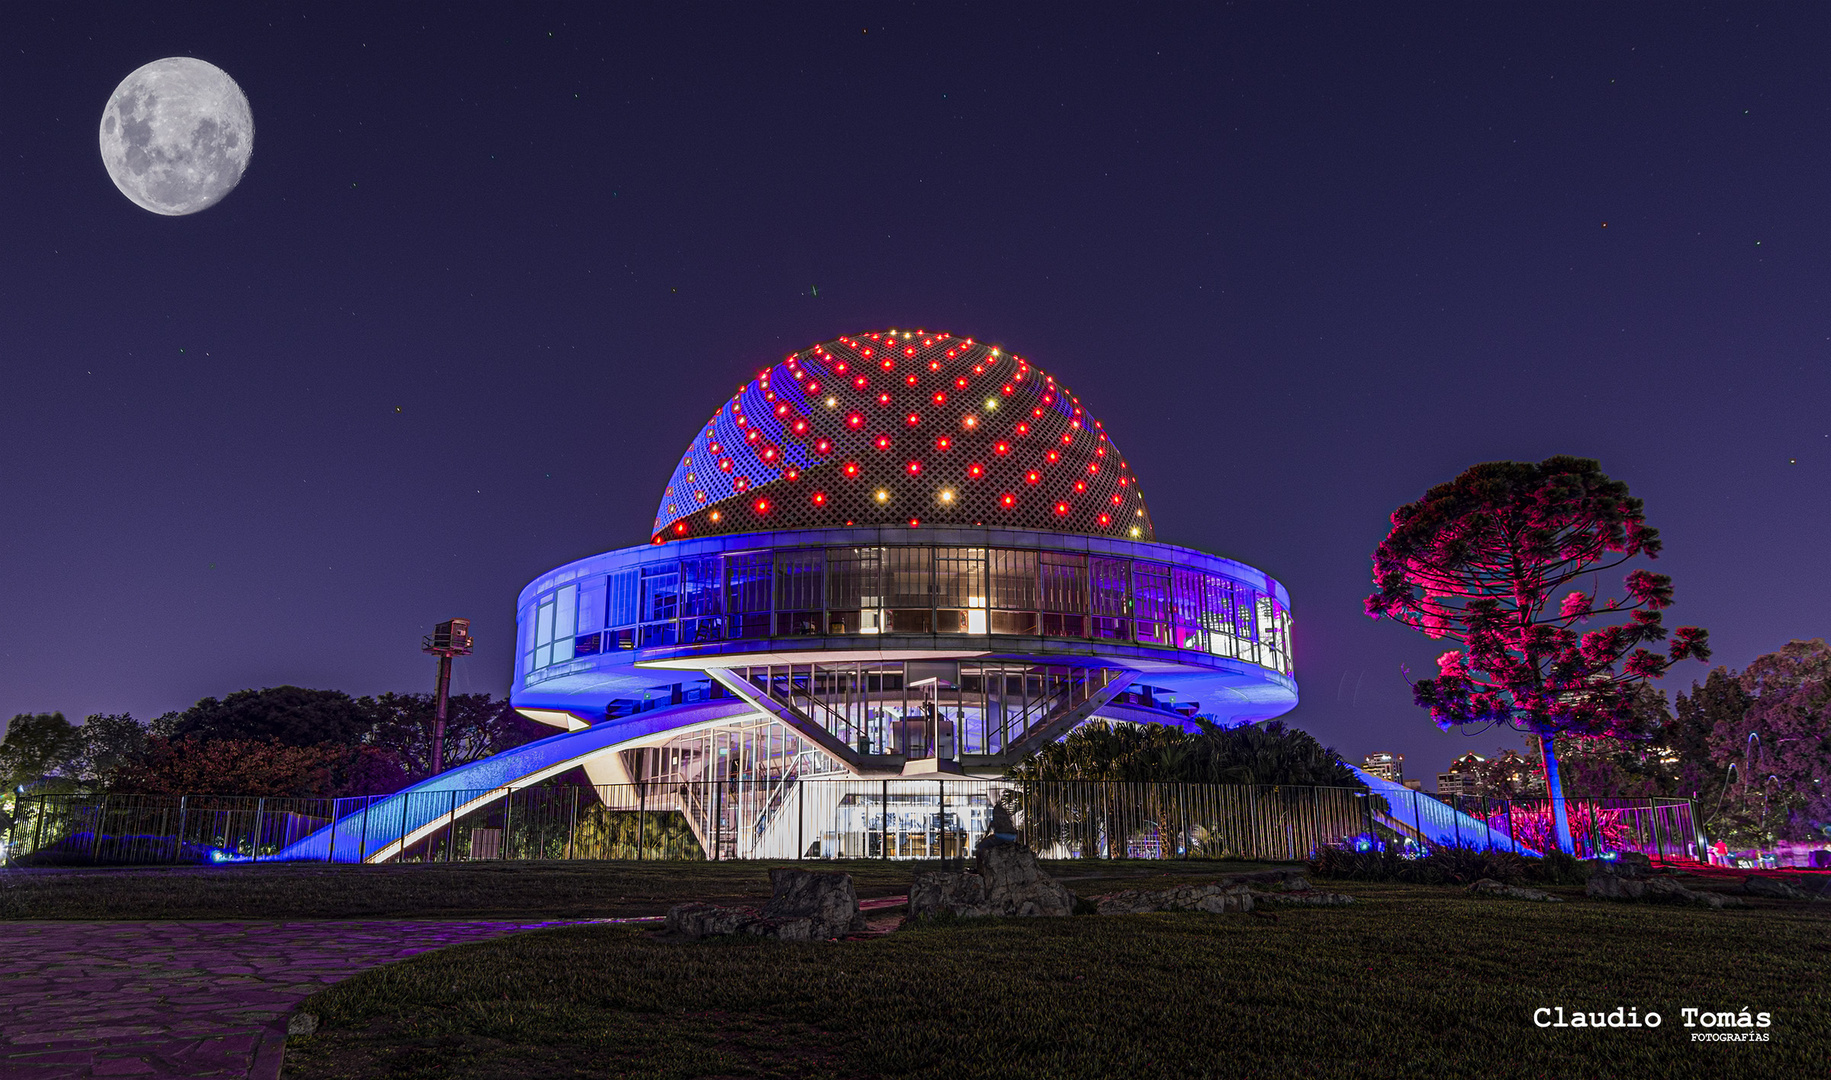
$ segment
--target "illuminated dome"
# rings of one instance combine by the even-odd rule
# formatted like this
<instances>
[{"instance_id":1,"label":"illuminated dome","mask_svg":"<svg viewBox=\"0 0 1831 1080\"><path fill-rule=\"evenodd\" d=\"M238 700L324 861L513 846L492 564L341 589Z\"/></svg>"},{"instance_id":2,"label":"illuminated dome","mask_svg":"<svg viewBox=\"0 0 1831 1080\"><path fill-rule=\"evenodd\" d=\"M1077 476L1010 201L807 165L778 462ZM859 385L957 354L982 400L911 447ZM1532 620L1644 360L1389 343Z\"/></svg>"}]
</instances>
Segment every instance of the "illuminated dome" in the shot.
<instances>
[{"instance_id":1,"label":"illuminated dome","mask_svg":"<svg viewBox=\"0 0 1831 1080\"><path fill-rule=\"evenodd\" d=\"M888 330L835 339L794 353L748 382L711 418L684 454L665 491L655 520L653 542L766 530L860 526L979 526L1024 529L1152 541L1155 532L1136 479L1104 429L1072 392L1024 358L968 338L933 332Z\"/></svg>"}]
</instances>

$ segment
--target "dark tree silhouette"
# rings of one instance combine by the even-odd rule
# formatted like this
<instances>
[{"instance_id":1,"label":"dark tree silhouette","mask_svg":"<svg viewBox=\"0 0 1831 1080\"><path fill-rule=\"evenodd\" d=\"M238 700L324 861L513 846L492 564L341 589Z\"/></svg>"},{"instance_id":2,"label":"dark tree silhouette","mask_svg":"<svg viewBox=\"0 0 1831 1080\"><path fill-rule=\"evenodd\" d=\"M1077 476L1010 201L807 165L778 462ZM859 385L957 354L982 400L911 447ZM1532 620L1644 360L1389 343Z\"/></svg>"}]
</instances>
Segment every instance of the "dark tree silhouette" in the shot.
<instances>
[{"instance_id":1,"label":"dark tree silhouette","mask_svg":"<svg viewBox=\"0 0 1831 1080\"><path fill-rule=\"evenodd\" d=\"M233 692L224 699L204 698L180 715L169 731L176 739L276 740L284 745L300 747L329 743L355 745L366 740L375 722L370 707L340 691L308 689L291 685Z\"/></svg>"},{"instance_id":2,"label":"dark tree silhouette","mask_svg":"<svg viewBox=\"0 0 1831 1080\"><path fill-rule=\"evenodd\" d=\"M1392 531L1373 556L1376 591L1365 602L1366 612L1463 645L1438 657L1439 675L1414 683L1415 698L1445 731L1455 726L1501 724L1537 737L1541 744L1557 842L1565 852L1573 851L1554 741L1555 736L1645 738L1646 710L1635 708L1640 683L1661 677L1674 661L1710 656L1703 628L1679 627L1663 656L1643 646L1667 639L1660 612L1673 602L1670 578L1637 568L1622 576L1623 597L1603 599L1599 583L1584 589L1580 579L1614 569L1637 557L1656 558L1661 546L1657 532L1645 524L1642 503L1590 460L1558 455L1539 463L1495 462L1477 465L1392 513ZM1604 624L1579 633L1579 624Z\"/></svg>"}]
</instances>

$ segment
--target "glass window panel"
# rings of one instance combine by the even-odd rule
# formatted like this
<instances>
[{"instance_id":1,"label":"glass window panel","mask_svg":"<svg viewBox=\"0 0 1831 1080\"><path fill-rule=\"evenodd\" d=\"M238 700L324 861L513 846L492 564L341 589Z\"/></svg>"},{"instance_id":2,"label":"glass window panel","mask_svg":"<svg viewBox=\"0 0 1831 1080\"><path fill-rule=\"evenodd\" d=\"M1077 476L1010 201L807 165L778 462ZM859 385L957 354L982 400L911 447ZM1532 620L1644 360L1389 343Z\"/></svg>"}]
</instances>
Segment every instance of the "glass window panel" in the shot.
<instances>
[{"instance_id":1,"label":"glass window panel","mask_svg":"<svg viewBox=\"0 0 1831 1080\"><path fill-rule=\"evenodd\" d=\"M678 610L680 569L676 561L643 568L641 572L642 597L641 602L641 619L645 622L676 618Z\"/></svg>"},{"instance_id":2,"label":"glass window panel","mask_svg":"<svg viewBox=\"0 0 1831 1080\"><path fill-rule=\"evenodd\" d=\"M1042 552L1039 559L1040 598L1042 610L1078 614L1086 612L1088 601L1087 559L1083 556L1048 552Z\"/></svg>"},{"instance_id":3,"label":"glass window panel","mask_svg":"<svg viewBox=\"0 0 1831 1080\"><path fill-rule=\"evenodd\" d=\"M636 570L632 569L612 575L610 579L609 608L607 615L607 625L615 627L632 625L638 621L637 611L638 601L638 576Z\"/></svg>"},{"instance_id":4,"label":"glass window panel","mask_svg":"<svg viewBox=\"0 0 1831 1080\"><path fill-rule=\"evenodd\" d=\"M719 615L721 608L721 569L717 555L683 560L681 565L680 610L681 617L706 617Z\"/></svg>"},{"instance_id":5,"label":"glass window panel","mask_svg":"<svg viewBox=\"0 0 1831 1080\"><path fill-rule=\"evenodd\" d=\"M520 640L520 651L524 653L530 653L535 644L534 638L538 607L531 605L523 611L519 622Z\"/></svg>"},{"instance_id":6,"label":"glass window panel","mask_svg":"<svg viewBox=\"0 0 1831 1080\"><path fill-rule=\"evenodd\" d=\"M753 552L726 557L727 610L732 613L769 611L773 572L771 554L767 552Z\"/></svg>"},{"instance_id":7,"label":"glass window panel","mask_svg":"<svg viewBox=\"0 0 1831 1080\"><path fill-rule=\"evenodd\" d=\"M554 606L553 599L550 595L539 606L537 617L536 645L547 645L552 641L554 626Z\"/></svg>"},{"instance_id":8,"label":"glass window panel","mask_svg":"<svg viewBox=\"0 0 1831 1080\"><path fill-rule=\"evenodd\" d=\"M885 607L928 609L932 604L932 549L924 547L893 547L884 549L886 592Z\"/></svg>"},{"instance_id":9,"label":"glass window panel","mask_svg":"<svg viewBox=\"0 0 1831 1080\"><path fill-rule=\"evenodd\" d=\"M776 609L783 612L819 612L823 607L824 552L821 548L778 552L775 559Z\"/></svg>"},{"instance_id":10,"label":"glass window panel","mask_svg":"<svg viewBox=\"0 0 1831 1080\"><path fill-rule=\"evenodd\" d=\"M1037 586L1037 557L1035 552L1002 550L994 550L987 552L990 596L990 606L995 609L1024 612L1039 610Z\"/></svg>"},{"instance_id":11,"label":"glass window panel","mask_svg":"<svg viewBox=\"0 0 1831 1080\"><path fill-rule=\"evenodd\" d=\"M880 607L882 594L882 548L838 548L827 551L827 609L838 611Z\"/></svg>"},{"instance_id":12,"label":"glass window panel","mask_svg":"<svg viewBox=\"0 0 1831 1080\"><path fill-rule=\"evenodd\" d=\"M555 614L552 638L556 643L572 638L575 632L576 621L577 585L567 585L558 590L555 596ZM569 655L561 658L556 647L556 659L570 659Z\"/></svg>"},{"instance_id":13,"label":"glass window panel","mask_svg":"<svg viewBox=\"0 0 1831 1080\"><path fill-rule=\"evenodd\" d=\"M1090 612L1102 616L1123 617L1129 614L1127 576L1128 560L1094 557L1089 560L1090 598Z\"/></svg>"},{"instance_id":14,"label":"glass window panel","mask_svg":"<svg viewBox=\"0 0 1831 1080\"><path fill-rule=\"evenodd\" d=\"M1132 586L1136 639L1142 643L1157 644L1171 644L1172 620L1170 585L1170 567L1160 564L1137 562L1132 565Z\"/></svg>"},{"instance_id":15,"label":"glass window panel","mask_svg":"<svg viewBox=\"0 0 1831 1080\"><path fill-rule=\"evenodd\" d=\"M935 585L935 607L940 608L985 608L987 604L985 550L977 548L950 548L934 549Z\"/></svg>"},{"instance_id":16,"label":"glass window panel","mask_svg":"<svg viewBox=\"0 0 1831 1080\"><path fill-rule=\"evenodd\" d=\"M604 621L606 606L608 580L602 576L585 581L580 588L578 604L578 624L575 632L582 634L593 632L602 628L606 625Z\"/></svg>"},{"instance_id":17,"label":"glass window panel","mask_svg":"<svg viewBox=\"0 0 1831 1080\"><path fill-rule=\"evenodd\" d=\"M1202 621L1203 577L1198 571L1176 567L1172 574L1172 585L1176 632L1175 641L1179 648L1204 649L1206 644Z\"/></svg>"}]
</instances>

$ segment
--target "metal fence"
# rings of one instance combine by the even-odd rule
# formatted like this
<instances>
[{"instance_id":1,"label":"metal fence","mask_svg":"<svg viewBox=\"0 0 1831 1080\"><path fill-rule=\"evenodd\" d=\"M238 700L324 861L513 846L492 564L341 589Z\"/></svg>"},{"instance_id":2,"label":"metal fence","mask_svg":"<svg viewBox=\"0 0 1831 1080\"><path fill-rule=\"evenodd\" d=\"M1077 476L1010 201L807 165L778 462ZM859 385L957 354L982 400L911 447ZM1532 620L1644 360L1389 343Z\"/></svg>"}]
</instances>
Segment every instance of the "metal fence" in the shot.
<instances>
[{"instance_id":1,"label":"metal fence","mask_svg":"<svg viewBox=\"0 0 1831 1080\"><path fill-rule=\"evenodd\" d=\"M549 783L517 789L420 791L344 799L123 795L42 795L22 797L6 842L15 865L203 864L272 861L403 862L557 859L962 859L991 830L994 806L1009 810L1021 839L1045 858L1188 858L1303 859L1325 846L1387 844L1497 848L1535 854L1548 848L1551 810L1546 800L1441 799L1417 792L1388 798L1351 788L1100 782L1015 783L997 779L796 780L768 785L703 782L586 787ZM1687 800L1571 797L1566 811L1580 856L1635 850L1659 857L1702 858L1706 849Z\"/></svg>"}]
</instances>

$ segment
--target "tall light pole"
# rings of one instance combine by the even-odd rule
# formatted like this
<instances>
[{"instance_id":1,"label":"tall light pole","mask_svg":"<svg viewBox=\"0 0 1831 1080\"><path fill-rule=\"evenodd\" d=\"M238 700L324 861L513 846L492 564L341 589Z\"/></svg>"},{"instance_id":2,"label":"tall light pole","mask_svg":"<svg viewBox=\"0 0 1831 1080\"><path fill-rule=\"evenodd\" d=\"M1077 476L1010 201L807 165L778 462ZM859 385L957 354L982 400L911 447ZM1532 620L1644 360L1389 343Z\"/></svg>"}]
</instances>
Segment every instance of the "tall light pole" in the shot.
<instances>
[{"instance_id":1,"label":"tall light pole","mask_svg":"<svg viewBox=\"0 0 1831 1080\"><path fill-rule=\"evenodd\" d=\"M438 775L444 771L444 738L448 710L449 688L453 657L471 654L473 641L469 634L469 619L453 619L437 624L432 635L423 638L422 651L440 657L436 699L436 716L433 736L432 773Z\"/></svg>"}]
</instances>

